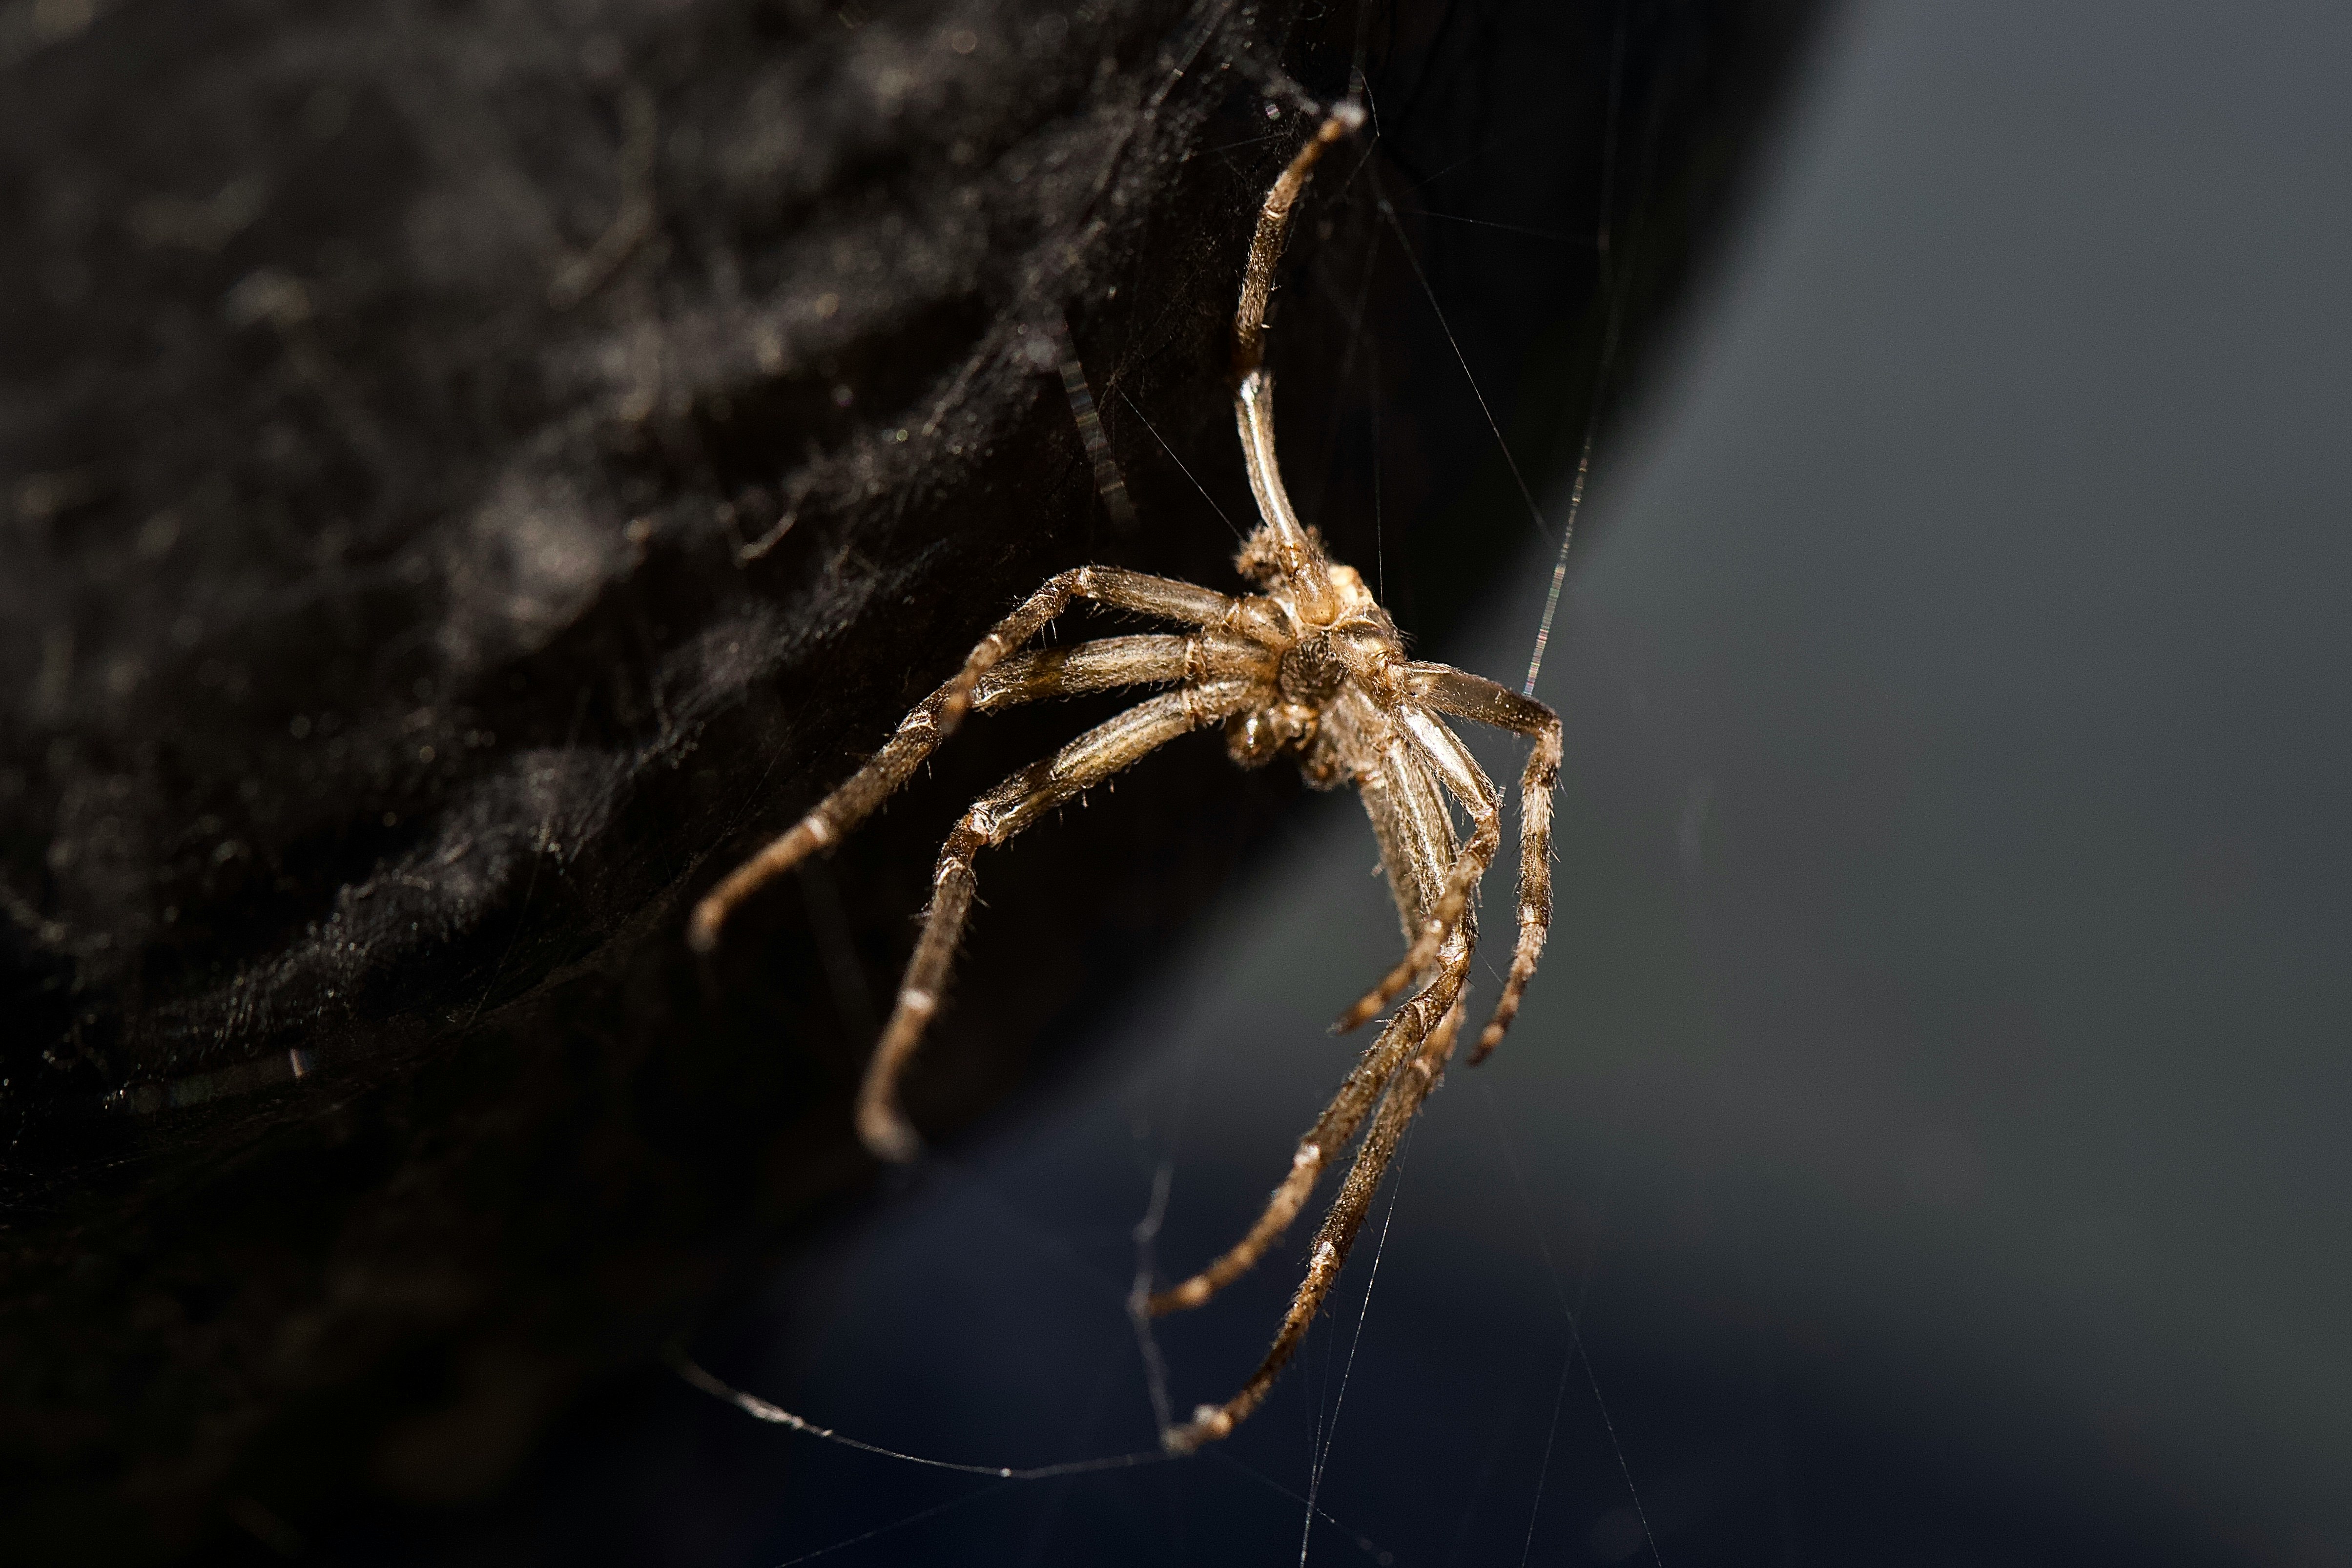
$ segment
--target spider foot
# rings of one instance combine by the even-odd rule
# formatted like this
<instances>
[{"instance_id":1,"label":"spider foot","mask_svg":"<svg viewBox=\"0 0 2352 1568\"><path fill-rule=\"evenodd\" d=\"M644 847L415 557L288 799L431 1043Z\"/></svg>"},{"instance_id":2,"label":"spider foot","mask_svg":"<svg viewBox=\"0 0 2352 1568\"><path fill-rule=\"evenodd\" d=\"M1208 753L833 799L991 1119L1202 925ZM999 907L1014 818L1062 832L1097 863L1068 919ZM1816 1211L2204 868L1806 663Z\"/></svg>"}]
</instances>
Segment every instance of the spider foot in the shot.
<instances>
[{"instance_id":1,"label":"spider foot","mask_svg":"<svg viewBox=\"0 0 2352 1568\"><path fill-rule=\"evenodd\" d=\"M1206 1442L1221 1439L1230 1435L1236 1424L1224 1406L1203 1404L1197 1407L1192 1419L1182 1426L1167 1428L1162 1434L1162 1446L1167 1453L1181 1456L1195 1452Z\"/></svg>"},{"instance_id":2,"label":"spider foot","mask_svg":"<svg viewBox=\"0 0 2352 1568\"><path fill-rule=\"evenodd\" d=\"M906 1164L919 1157L924 1144L919 1133L893 1106L868 1103L860 1106L856 1120L860 1139L872 1154L887 1163Z\"/></svg>"}]
</instances>

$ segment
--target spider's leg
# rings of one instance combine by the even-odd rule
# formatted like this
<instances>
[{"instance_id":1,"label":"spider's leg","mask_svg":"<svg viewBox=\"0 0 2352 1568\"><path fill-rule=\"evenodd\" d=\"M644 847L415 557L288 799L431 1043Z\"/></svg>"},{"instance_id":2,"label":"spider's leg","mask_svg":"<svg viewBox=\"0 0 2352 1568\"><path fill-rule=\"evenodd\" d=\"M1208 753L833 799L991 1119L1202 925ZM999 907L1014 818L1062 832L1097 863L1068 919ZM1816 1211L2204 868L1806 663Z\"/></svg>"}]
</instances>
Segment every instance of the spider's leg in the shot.
<instances>
[{"instance_id":1,"label":"spider's leg","mask_svg":"<svg viewBox=\"0 0 2352 1568\"><path fill-rule=\"evenodd\" d=\"M1027 643L1076 597L1193 626L1213 626L1233 611L1235 600L1195 585L1114 568L1090 566L1059 574L980 641L961 670L905 716L894 735L859 771L824 799L791 828L741 864L698 903L689 922L688 942L700 952L714 948L721 926L733 909L759 888L848 832L895 793L960 722L982 679L1007 655Z\"/></svg>"},{"instance_id":2,"label":"spider's leg","mask_svg":"<svg viewBox=\"0 0 2352 1568\"><path fill-rule=\"evenodd\" d=\"M1513 1020L1544 944L1551 912L1550 833L1553 797L1561 760L1562 738L1560 720L1549 708L1488 679L1443 665L1417 663L1407 667L1411 689L1431 707L1454 717L1528 735L1534 743L1521 784L1521 847L1517 941L1506 988L1469 1058L1473 1066L1485 1059L1498 1044Z\"/></svg>"},{"instance_id":3,"label":"spider's leg","mask_svg":"<svg viewBox=\"0 0 2352 1568\"><path fill-rule=\"evenodd\" d=\"M1201 1271L1171 1289L1149 1297L1145 1312L1155 1317L1200 1306L1255 1265L1294 1221L1327 1164L1350 1142L1400 1065L1423 1041L1433 1015L1410 1005L1399 1011L1371 1047L1362 1053L1343 1085L1297 1146L1289 1170L1244 1237Z\"/></svg>"},{"instance_id":4,"label":"spider's leg","mask_svg":"<svg viewBox=\"0 0 2352 1568\"><path fill-rule=\"evenodd\" d=\"M1149 1299L1145 1309L1153 1316L1200 1306L1253 1266L1287 1228L1327 1165L1350 1142L1396 1070L1421 1046L1453 994L1432 1005L1443 977L1399 1012L1359 1060L1339 1091L1298 1144L1289 1171L1244 1238L1199 1273ZM1429 763L1418 749L1401 739L1383 758L1378 770L1361 783L1362 796L1409 931L1416 912L1429 908L1455 847ZM1461 788L1473 791L1484 778L1455 743ZM1491 817L1492 788L1485 789ZM1465 932L1465 953L1475 933Z\"/></svg>"},{"instance_id":5,"label":"spider's leg","mask_svg":"<svg viewBox=\"0 0 2352 1568\"><path fill-rule=\"evenodd\" d=\"M1410 1005L1441 1010L1417 1054L1394 1078L1349 1172L1323 1222L1310 1253L1307 1268L1266 1355L1238 1393L1222 1405L1200 1405L1188 1424L1163 1433L1163 1444L1171 1452L1190 1452L1204 1442L1224 1437L1263 1401L1274 1381L1303 1341L1314 1317L1332 1289L1366 1215L1376 1189L1403 1135L1452 1054L1462 1023L1461 982L1470 956L1466 943L1456 939L1444 973Z\"/></svg>"},{"instance_id":6,"label":"spider's leg","mask_svg":"<svg viewBox=\"0 0 2352 1568\"><path fill-rule=\"evenodd\" d=\"M876 1154L893 1160L911 1159L920 1142L898 1107L898 1084L940 1002L940 993L971 906L975 882L971 862L980 847L1003 845L1044 814L1181 734L1240 710L1263 695L1254 681L1232 680L1191 687L1149 699L1068 742L1052 758L1017 773L975 802L947 837L935 870L935 891L920 936L860 1089L856 1119L860 1135Z\"/></svg>"},{"instance_id":7,"label":"spider's leg","mask_svg":"<svg viewBox=\"0 0 2352 1568\"><path fill-rule=\"evenodd\" d=\"M1188 637L1149 635L1105 637L1063 648L1042 649L1005 658L982 678L972 694L973 710L987 712L1045 698L1073 696L1133 686L1246 679L1270 684L1278 677L1278 657L1260 642L1233 631L1207 627Z\"/></svg>"},{"instance_id":8,"label":"spider's leg","mask_svg":"<svg viewBox=\"0 0 2352 1568\"><path fill-rule=\"evenodd\" d=\"M1500 830L1495 787L1452 731L1431 713L1412 703L1396 710L1404 742L1464 806L1472 818L1473 834L1450 858L1441 883L1432 890L1421 918L1408 928L1409 951L1376 985L1340 1016L1334 1027L1344 1033L1378 1015L1435 960L1442 942L1468 915L1470 900L1500 844Z\"/></svg>"},{"instance_id":9,"label":"spider's leg","mask_svg":"<svg viewBox=\"0 0 2352 1568\"><path fill-rule=\"evenodd\" d=\"M1326 149L1363 123L1361 107L1349 102L1336 108L1302 147L1268 191L1262 206L1244 271L1234 322L1235 405L1244 458L1256 503L1282 574L1311 615L1328 607L1331 589L1323 555L1297 517L1284 486L1275 449L1271 406L1271 379L1263 370L1266 312L1295 205Z\"/></svg>"},{"instance_id":10,"label":"spider's leg","mask_svg":"<svg viewBox=\"0 0 2352 1568\"><path fill-rule=\"evenodd\" d=\"M1246 264L1235 320L1235 370L1245 375L1263 361L1266 312L1294 208L1326 149L1363 124L1363 109L1351 102L1337 107L1301 148L1270 188L1262 206Z\"/></svg>"}]
</instances>

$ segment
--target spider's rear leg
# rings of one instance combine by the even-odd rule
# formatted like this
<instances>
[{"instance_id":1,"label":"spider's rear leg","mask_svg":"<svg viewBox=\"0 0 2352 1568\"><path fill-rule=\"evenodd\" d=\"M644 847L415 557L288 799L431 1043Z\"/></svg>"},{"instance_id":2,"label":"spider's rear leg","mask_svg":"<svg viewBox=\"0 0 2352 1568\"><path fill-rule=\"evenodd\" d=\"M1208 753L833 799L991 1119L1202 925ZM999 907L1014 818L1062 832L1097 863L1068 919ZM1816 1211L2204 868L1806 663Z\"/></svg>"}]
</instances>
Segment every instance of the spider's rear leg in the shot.
<instances>
[{"instance_id":1,"label":"spider's rear leg","mask_svg":"<svg viewBox=\"0 0 2352 1568\"><path fill-rule=\"evenodd\" d=\"M1408 1127L1440 1077L1454 1047L1463 1020L1461 986L1469 958L1468 945L1462 942L1438 980L1408 1005L1407 1012L1427 1005L1433 1013L1420 1048L1394 1077L1341 1188L1327 1214L1311 1249L1307 1272L1264 1359L1235 1395L1221 1405L1200 1405L1190 1422L1162 1433L1163 1446L1171 1452L1184 1453L1227 1436L1263 1402L1274 1382L1304 1339L1313 1319L1330 1292L1359 1233L1377 1188Z\"/></svg>"},{"instance_id":2,"label":"spider's rear leg","mask_svg":"<svg viewBox=\"0 0 2352 1568\"><path fill-rule=\"evenodd\" d=\"M1188 731L1218 721L1264 698L1262 686L1253 680L1234 679L1192 686L1146 700L1070 742L1052 758L1017 773L974 803L949 835L935 871L935 891L920 937L860 1089L856 1119L861 1137L875 1153L888 1160L907 1161L918 1152L920 1141L898 1108L898 1083L934 1014L969 911L975 882L971 862L980 847L1004 844L1045 813Z\"/></svg>"},{"instance_id":3,"label":"spider's rear leg","mask_svg":"<svg viewBox=\"0 0 2352 1568\"><path fill-rule=\"evenodd\" d=\"M1297 1148L1290 1170L1244 1237L1198 1274L1148 1300L1147 1309L1153 1316L1200 1306L1255 1264L1288 1227L1328 1163L1351 1141L1401 1065L1412 1058L1459 990L1475 931L1458 911L1444 932L1454 948L1430 955L1444 966L1423 991L1393 1016ZM1450 735L1433 743L1417 743L1407 731L1383 756L1373 776L1362 782L1363 799L1387 868L1407 910L1430 910L1441 896L1447 867L1460 858L1443 804L1440 779L1483 806L1492 832L1493 788Z\"/></svg>"},{"instance_id":4,"label":"spider's rear leg","mask_svg":"<svg viewBox=\"0 0 2352 1568\"><path fill-rule=\"evenodd\" d=\"M1543 948L1551 914L1550 824L1562 751L1562 723L1551 709L1491 680L1444 665L1418 663L1408 666L1408 679L1414 693L1439 712L1529 736L1534 743L1522 780L1517 933L1511 966L1502 996L1470 1057L1472 1066L1483 1061L1499 1043L1514 1019Z\"/></svg>"},{"instance_id":5,"label":"spider's rear leg","mask_svg":"<svg viewBox=\"0 0 2352 1568\"><path fill-rule=\"evenodd\" d=\"M836 788L792 827L741 864L698 903L689 921L688 941L699 952L715 948L720 928L734 908L771 880L848 833L899 788L961 721L980 682L1003 658L1034 637L1076 597L1197 626L1213 626L1229 616L1236 601L1204 587L1115 568L1088 566L1056 574L977 644L961 670L907 714L889 741L851 778Z\"/></svg>"},{"instance_id":6,"label":"spider's rear leg","mask_svg":"<svg viewBox=\"0 0 2352 1568\"><path fill-rule=\"evenodd\" d=\"M1325 1168L1350 1142L1400 1065L1423 1043L1433 1015L1410 1005L1399 1011L1371 1047L1363 1052L1342 1086L1296 1149L1290 1169L1244 1237L1195 1275L1147 1299L1144 1310L1153 1317L1199 1307L1254 1266L1295 1219Z\"/></svg>"},{"instance_id":7,"label":"spider's rear leg","mask_svg":"<svg viewBox=\"0 0 2352 1568\"><path fill-rule=\"evenodd\" d=\"M1478 883L1500 846L1500 830L1495 787L1452 731L1432 714L1413 704L1398 712L1408 743L1469 813L1473 825L1472 836L1452 857L1435 897L1415 928L1407 952L1374 987L1339 1016L1334 1027L1344 1034L1376 1016L1436 960L1441 945L1465 919Z\"/></svg>"}]
</instances>

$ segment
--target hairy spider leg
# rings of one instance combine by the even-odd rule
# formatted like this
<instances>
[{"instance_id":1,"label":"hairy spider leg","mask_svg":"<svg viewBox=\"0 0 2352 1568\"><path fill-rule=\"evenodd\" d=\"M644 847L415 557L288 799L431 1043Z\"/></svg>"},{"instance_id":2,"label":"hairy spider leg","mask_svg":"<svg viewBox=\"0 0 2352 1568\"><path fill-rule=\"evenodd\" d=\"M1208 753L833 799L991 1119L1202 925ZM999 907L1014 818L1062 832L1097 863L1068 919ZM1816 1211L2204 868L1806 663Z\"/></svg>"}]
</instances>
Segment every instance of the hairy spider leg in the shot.
<instances>
[{"instance_id":1,"label":"hairy spider leg","mask_svg":"<svg viewBox=\"0 0 2352 1568\"><path fill-rule=\"evenodd\" d=\"M789 829L736 868L698 904L689 923L688 941L697 951L710 952L728 916L743 900L816 850L837 841L893 795L960 722L982 678L1005 656L1025 644L1078 598L1181 623L1209 626L1231 616L1237 601L1204 587L1115 568L1088 566L1058 574L980 640L960 671L907 714L889 741L855 775L839 786Z\"/></svg>"},{"instance_id":2,"label":"hairy spider leg","mask_svg":"<svg viewBox=\"0 0 2352 1568\"><path fill-rule=\"evenodd\" d=\"M1244 375L1236 391L1236 414L1246 468L1256 505L1264 522L1257 536L1271 542L1274 562L1306 621L1328 626L1339 612L1339 602L1331 579L1331 564L1320 543L1297 519L1276 460L1272 410L1272 377L1260 369Z\"/></svg>"},{"instance_id":3,"label":"hairy spider leg","mask_svg":"<svg viewBox=\"0 0 2352 1568\"><path fill-rule=\"evenodd\" d=\"M984 713L1044 698L1082 695L1122 687L1238 679L1258 679L1271 698L1278 673L1278 657L1263 644L1225 628L1211 627L1188 636L1148 635L1101 638L1066 648L1041 649L1005 659L984 677L974 691L972 709Z\"/></svg>"},{"instance_id":4,"label":"hairy spider leg","mask_svg":"<svg viewBox=\"0 0 2352 1568\"><path fill-rule=\"evenodd\" d=\"M1327 1213L1311 1249L1307 1268L1265 1356L1237 1394L1221 1405L1201 1405L1189 1422L1162 1435L1163 1447L1174 1453L1192 1452L1203 1442L1224 1437L1262 1403L1273 1384L1304 1340L1310 1324L1333 1287L1403 1134L1440 1077L1456 1042L1463 1019L1461 984L1471 955L1468 942L1459 931L1449 942L1442 975L1408 1005L1412 1009L1443 1010L1426 1032L1421 1049L1391 1082L1338 1196Z\"/></svg>"},{"instance_id":5,"label":"hairy spider leg","mask_svg":"<svg viewBox=\"0 0 2352 1568\"><path fill-rule=\"evenodd\" d=\"M1559 752L1558 719L1530 700L1496 700L1502 689L1432 666L1410 666L1402 693L1380 668L1353 672L1372 684L1353 695L1383 716L1377 731L1354 714L1360 733L1385 731L1377 764L1356 778L1377 836L1407 941L1407 955L1341 1022L1344 1028L1365 1021L1424 974L1430 976L1362 1058L1294 1156L1293 1167L1244 1240L1200 1274L1146 1303L1153 1312L1200 1305L1258 1258L1300 1209L1330 1151L1343 1146L1373 1104L1371 1126L1321 1226L1304 1277L1265 1358L1239 1392L1223 1405L1202 1405L1189 1423L1163 1433L1164 1446L1179 1453L1226 1436L1263 1401L1335 1283L1391 1157L1455 1047L1463 1021L1465 975L1477 938L1474 890L1501 844L1496 789L1438 713L1499 724L1537 738L1523 785L1520 925L1510 988L1482 1038L1481 1058L1508 1026L1548 928L1549 790L1556 782ZM1263 370L1265 309L1293 205L1324 149L1361 121L1352 105L1328 118L1269 192L1252 247L1235 320L1236 416L1245 462L1263 524L1244 557L1263 552L1309 626L1331 626L1343 613L1338 571L1291 508L1276 451L1269 378ZM1471 815L1471 837L1457 843L1447 793Z\"/></svg>"},{"instance_id":6,"label":"hairy spider leg","mask_svg":"<svg viewBox=\"0 0 2352 1568\"><path fill-rule=\"evenodd\" d=\"M1287 496L1276 458L1271 407L1272 381L1263 369L1266 313L1295 205L1326 149L1361 125L1365 115L1360 106L1349 102L1332 110L1268 191L1253 237L1236 310L1234 366L1237 381L1236 409L1245 461L1255 500L1273 547L1275 561L1308 618L1326 625L1336 603L1324 554L1297 519Z\"/></svg>"},{"instance_id":7,"label":"hairy spider leg","mask_svg":"<svg viewBox=\"0 0 2352 1568\"><path fill-rule=\"evenodd\" d=\"M856 1121L862 1139L878 1156L898 1161L913 1158L920 1141L899 1110L897 1085L935 1012L975 890L972 859L981 847L1002 846L1042 815L1185 732L1240 712L1264 696L1263 685L1248 679L1189 687L1146 700L1073 740L1049 759L1018 772L975 802L947 837L935 870L935 892L917 945L859 1093Z\"/></svg>"},{"instance_id":8,"label":"hairy spider leg","mask_svg":"<svg viewBox=\"0 0 2352 1568\"><path fill-rule=\"evenodd\" d=\"M1235 316L1234 370L1237 377L1245 377L1263 362L1266 314L1293 209L1326 149L1360 127L1366 115L1360 106L1347 102L1333 109L1270 188L1262 206L1247 258Z\"/></svg>"},{"instance_id":9,"label":"hairy spider leg","mask_svg":"<svg viewBox=\"0 0 2352 1568\"><path fill-rule=\"evenodd\" d=\"M1467 914L1472 896L1500 846L1500 828L1495 787L1448 727L1417 705L1406 705L1398 714L1412 743L1472 817L1473 834L1456 854L1424 919L1408 929L1409 951L1378 984L1339 1018L1334 1029L1344 1034L1378 1015L1434 961L1443 940Z\"/></svg>"},{"instance_id":10,"label":"hairy spider leg","mask_svg":"<svg viewBox=\"0 0 2352 1568\"><path fill-rule=\"evenodd\" d=\"M1553 799L1562 756L1562 722L1551 709L1494 681L1444 665L1416 662L1406 668L1411 690L1429 706L1450 716L1529 736L1533 743L1521 786L1521 843L1517 942L1504 992L1468 1060L1474 1066L1484 1060L1500 1042L1514 1019L1546 941L1552 908L1549 840Z\"/></svg>"},{"instance_id":11,"label":"hairy spider leg","mask_svg":"<svg viewBox=\"0 0 2352 1568\"><path fill-rule=\"evenodd\" d=\"M1396 1070L1423 1041L1437 1014L1409 1004L1397 1014L1358 1063L1294 1153L1292 1166L1244 1239L1200 1272L1146 1302L1151 1316L1198 1307L1255 1264L1295 1219L1328 1162L1347 1146ZM1379 773L1362 783L1362 795L1407 921L1430 898L1433 871L1452 850L1450 821L1438 828L1444 809L1432 777L1455 788L1491 837L1496 818L1494 788L1456 741L1444 762L1409 731L1392 740ZM1465 963L1475 929L1463 934Z\"/></svg>"},{"instance_id":12,"label":"hairy spider leg","mask_svg":"<svg viewBox=\"0 0 2352 1568\"><path fill-rule=\"evenodd\" d=\"M1243 1239L1195 1275L1148 1299L1144 1310L1152 1317L1200 1307L1255 1265L1296 1219L1324 1169L1351 1141L1399 1067L1423 1041L1427 1023L1420 1011L1410 1006L1399 1010L1372 1046L1362 1053L1342 1086L1297 1145L1290 1169Z\"/></svg>"}]
</instances>

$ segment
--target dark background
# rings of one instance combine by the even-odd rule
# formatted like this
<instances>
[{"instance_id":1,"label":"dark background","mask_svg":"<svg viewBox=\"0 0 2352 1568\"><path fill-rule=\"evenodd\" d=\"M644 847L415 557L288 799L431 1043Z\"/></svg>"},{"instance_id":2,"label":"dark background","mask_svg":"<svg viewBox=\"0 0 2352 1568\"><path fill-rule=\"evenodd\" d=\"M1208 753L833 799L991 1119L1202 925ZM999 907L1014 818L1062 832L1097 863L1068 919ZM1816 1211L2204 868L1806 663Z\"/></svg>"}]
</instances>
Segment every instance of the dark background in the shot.
<instances>
[{"instance_id":1,"label":"dark background","mask_svg":"<svg viewBox=\"0 0 2352 1568\"><path fill-rule=\"evenodd\" d=\"M1255 96L1204 86L1126 142L1132 217L1055 263L1094 187L1037 180L1126 129L1175 13L1110 12L1117 68L1076 25L1039 48L1035 14L5 12L11 57L7 819L9 1542L43 1559L2335 1563L2347 1559L2346 107L2352 36L2329 10L1853 5L1781 74L1794 19L1672 5L1460 9L1390 56L1380 172L1557 530L1612 299L1588 237L1612 167L1631 331L1542 695L1560 708L1559 922L1518 1031L1428 1108L1337 1302L1276 1399L1230 1443L1181 1465L1006 1486L939 1475L761 1426L682 1386L656 1352L680 1340L722 1375L851 1435L923 1455L1017 1465L1148 1447L1147 1381L1122 1309L1132 1227L1171 1173L1162 1273L1223 1245L1281 1170L1349 1047L1321 1032L1397 941L1359 810L1241 776L1202 742L982 867L986 907L913 1092L932 1160L880 1179L847 1142L844 1101L961 800L1087 717L1068 710L994 727L739 931L709 973L683 962L683 900L788 818L949 664L998 605L1071 561L1107 555L1216 579L1224 532L1106 394L1144 535L1108 523L1052 382L1002 356L1042 298L1067 307L1098 394L1117 384L1237 516L1219 334L1256 192L1289 146L1251 122ZM1326 179L1292 259L1275 345L1291 481L1436 657L1516 679L1551 562L1362 186ZM1211 1309L1162 1326L1179 1408L1246 1372L1297 1274L1296 1246ZM881 71L958 21L1040 66L1051 88L981 55L960 90L997 138L878 113ZM629 82L673 135L654 181L666 246L638 242L609 280L558 310L550 279L592 255L622 205ZM295 220L227 198L305 147L380 134L363 199ZM1345 69L1353 17L1235 13L1208 59L1288 66L1319 89ZM926 418L967 363L1010 369L947 400L991 456L942 476ZM330 973L311 925L405 899ZM746 522L806 496L785 542L737 564ZM965 237L940 219L971 179L1003 226ZM1661 337L1681 258L1707 256L1694 309ZM796 157L745 153L782 103ZM1604 113L1613 39L1627 26L1628 92Z\"/></svg>"},{"instance_id":2,"label":"dark background","mask_svg":"<svg viewBox=\"0 0 2352 1568\"><path fill-rule=\"evenodd\" d=\"M824 1561L1291 1562L1319 1459L1318 1563L2341 1563L2352 1558L2352 1334L2347 776L2347 277L2352 31L2328 8L1885 5L1846 12L1813 60L1753 219L1603 465L1542 690L1568 720L1558 927L1520 1027L1488 1067L1455 1072L1407 1150L1359 1349L1354 1339L1383 1206L1304 1363L1230 1445L1181 1467L1003 1487L836 1451L679 1394L670 1433L600 1472L612 1487L658 1472L712 1554L773 1563L886 1529ZM1360 813L1333 798L1216 906L1171 972L1124 1005L1082 1083L1034 1103L776 1279L770 1296L697 1343L724 1373L816 1421L929 1456L1027 1464L1146 1445L1146 1377L1119 1310L1156 1168L1173 1167L1163 1271L1196 1265L1245 1223L1346 1058L1321 1026L1394 948ZM1255 1360L1298 1263L1162 1331L1177 1404L1223 1396ZM1532 541L1505 588L1435 652L1507 679L1523 668L1549 554Z\"/></svg>"}]
</instances>

